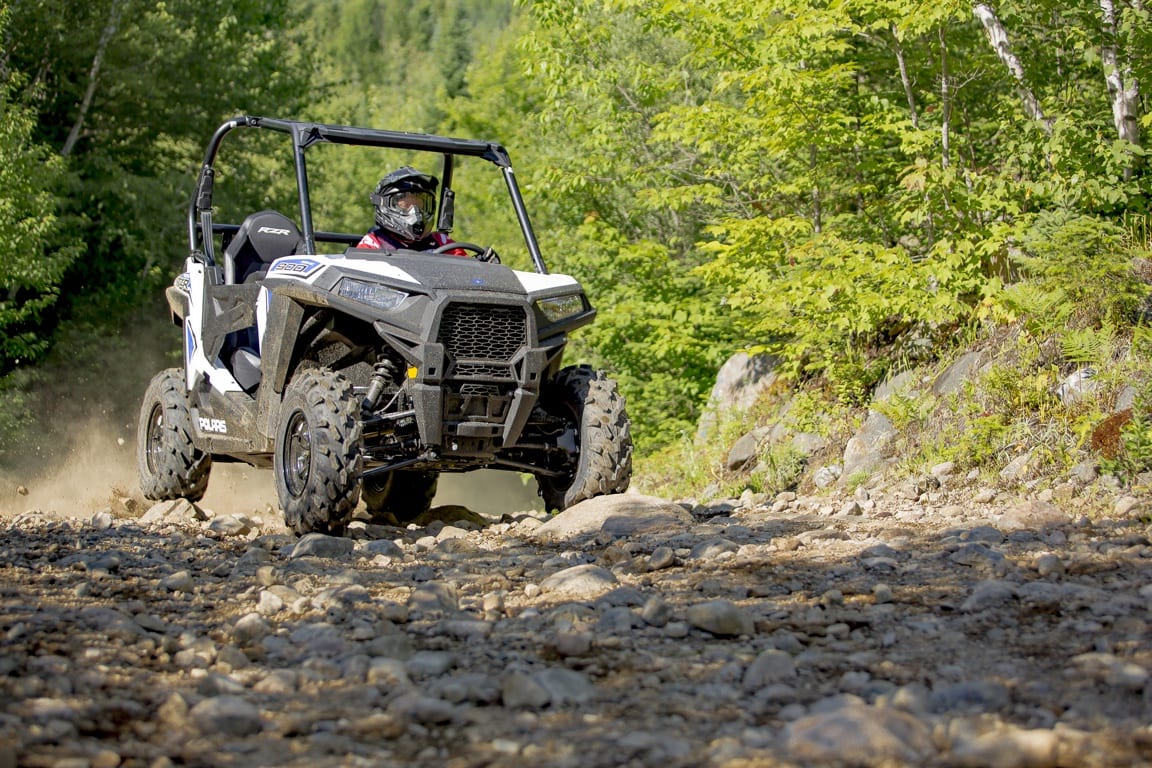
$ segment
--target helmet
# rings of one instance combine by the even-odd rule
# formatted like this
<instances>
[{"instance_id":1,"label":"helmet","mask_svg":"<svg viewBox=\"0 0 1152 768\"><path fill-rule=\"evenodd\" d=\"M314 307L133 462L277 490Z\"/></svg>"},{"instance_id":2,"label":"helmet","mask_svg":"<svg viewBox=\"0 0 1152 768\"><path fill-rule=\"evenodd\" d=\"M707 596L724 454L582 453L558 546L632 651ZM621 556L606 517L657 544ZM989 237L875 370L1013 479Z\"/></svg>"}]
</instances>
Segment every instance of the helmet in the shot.
<instances>
[{"instance_id":1,"label":"helmet","mask_svg":"<svg viewBox=\"0 0 1152 768\"><path fill-rule=\"evenodd\" d=\"M421 173L410 166L405 166L386 175L378 184L370 198L376 209L375 220L380 227L394 234L402 240L410 243L420 240L432 232L436 205L435 192L439 181L435 177Z\"/></svg>"}]
</instances>

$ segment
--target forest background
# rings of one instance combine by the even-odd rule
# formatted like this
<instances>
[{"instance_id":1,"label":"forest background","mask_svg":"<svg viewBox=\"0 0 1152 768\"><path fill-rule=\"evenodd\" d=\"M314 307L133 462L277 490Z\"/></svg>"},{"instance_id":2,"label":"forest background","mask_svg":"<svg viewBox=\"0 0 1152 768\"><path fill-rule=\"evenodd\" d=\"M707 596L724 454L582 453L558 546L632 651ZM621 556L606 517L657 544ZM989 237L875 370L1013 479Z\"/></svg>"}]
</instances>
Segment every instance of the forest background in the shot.
<instances>
[{"instance_id":1,"label":"forest background","mask_svg":"<svg viewBox=\"0 0 1152 768\"><path fill-rule=\"evenodd\" d=\"M1137 388L1136 408L1123 423L1123 452L1106 456L1134 473L1152 464L1147 292L1152 254L1146 138L1152 126L1152 19L1144 0L1052 1L774 0L404 0L6 0L0 19L0 467L32 467L94 413L130 427L145 382L158 368L179 363L179 338L162 305L162 290L183 267L188 199L207 139L219 122L241 113L493 139L509 148L551 271L576 275L601 313L595 326L579 333L569 358L608 369L626 395L642 466L679 470L720 365L737 350L773 353L786 386L804 389L789 411L797 426L828 432L830 415L857 413L878 381L906 366L944 364L962 348L993 338L1015 350L986 399L966 407L956 435L940 437L934 454L976 462L1045 429L1053 461L1069 461L1112 409L1122 385ZM230 167L240 209L281 208L291 193L266 146L255 142ZM346 161L323 171L342 196L327 203L346 231L370 227L367 193L386 168ZM502 242L509 233L492 214L505 204L493 185L458 212L458 231L479 242ZM1091 401L1056 415L1046 395L1068 372L1088 366L1105 385Z\"/></svg>"}]
</instances>

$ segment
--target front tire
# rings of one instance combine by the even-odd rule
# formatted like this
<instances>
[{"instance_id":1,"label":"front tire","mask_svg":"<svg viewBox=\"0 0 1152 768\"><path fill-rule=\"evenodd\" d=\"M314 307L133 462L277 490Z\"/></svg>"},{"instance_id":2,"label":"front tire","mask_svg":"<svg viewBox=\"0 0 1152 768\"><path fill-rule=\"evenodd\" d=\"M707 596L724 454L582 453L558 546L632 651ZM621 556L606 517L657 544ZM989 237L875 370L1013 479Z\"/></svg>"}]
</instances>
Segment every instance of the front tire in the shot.
<instances>
[{"instance_id":1,"label":"front tire","mask_svg":"<svg viewBox=\"0 0 1152 768\"><path fill-rule=\"evenodd\" d=\"M309 369L298 373L288 385L280 410L273 462L276 488L286 525L299 535L314 532L338 534L343 532L354 511L359 498L359 479L362 463L362 440L358 401L354 395L352 385L340 375L324 369Z\"/></svg>"},{"instance_id":2,"label":"front tire","mask_svg":"<svg viewBox=\"0 0 1152 768\"><path fill-rule=\"evenodd\" d=\"M183 498L191 502L199 501L206 492L211 466L211 456L197 449L193 443L191 414L182 370L172 368L162 371L153 377L145 393L138 425L137 454L138 475L141 489L146 498L159 501Z\"/></svg>"},{"instance_id":3,"label":"front tire","mask_svg":"<svg viewBox=\"0 0 1152 768\"><path fill-rule=\"evenodd\" d=\"M540 493L548 510L562 510L595 496L620 493L628 489L631 477L633 447L624 399L619 393L615 382L603 373L585 366L563 368L546 387L542 399L543 407L554 415L568 420L576 433L579 455L574 467L562 477L538 474L537 479Z\"/></svg>"},{"instance_id":4,"label":"front tire","mask_svg":"<svg viewBox=\"0 0 1152 768\"><path fill-rule=\"evenodd\" d=\"M362 486L362 496L372 523L390 523L389 515L400 523L411 522L430 509L437 490L439 476L438 472L394 470L381 476L364 479Z\"/></svg>"}]
</instances>

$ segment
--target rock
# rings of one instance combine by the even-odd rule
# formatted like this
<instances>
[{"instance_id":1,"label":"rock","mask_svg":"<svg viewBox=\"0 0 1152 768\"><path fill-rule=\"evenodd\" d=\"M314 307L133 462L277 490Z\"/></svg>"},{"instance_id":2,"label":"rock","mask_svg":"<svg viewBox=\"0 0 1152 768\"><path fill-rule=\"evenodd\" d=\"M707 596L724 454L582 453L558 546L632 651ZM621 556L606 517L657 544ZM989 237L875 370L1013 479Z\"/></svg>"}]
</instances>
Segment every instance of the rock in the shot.
<instances>
[{"instance_id":1,"label":"rock","mask_svg":"<svg viewBox=\"0 0 1152 768\"><path fill-rule=\"evenodd\" d=\"M696 441L701 442L707 439L718 422L719 414L733 410L744 411L752 407L761 394L777 380L775 369L779 363L775 357L763 354L755 355L739 352L728 359L718 372L716 381L709 396L707 404L697 426Z\"/></svg>"},{"instance_id":2,"label":"rock","mask_svg":"<svg viewBox=\"0 0 1152 768\"><path fill-rule=\"evenodd\" d=\"M692 523L691 515L681 507L658 498L631 494L618 494L595 497L575 505L559 513L531 533L534 539L541 542L561 541L582 535L598 533L602 530L614 536L623 537L682 530Z\"/></svg>"},{"instance_id":3,"label":"rock","mask_svg":"<svg viewBox=\"0 0 1152 768\"><path fill-rule=\"evenodd\" d=\"M765 440L769 431L767 428L759 428L740 437L733 445L729 452L726 462L726 469L733 471L743 469L751 465L757 457L760 444Z\"/></svg>"},{"instance_id":4,"label":"rock","mask_svg":"<svg viewBox=\"0 0 1152 768\"><path fill-rule=\"evenodd\" d=\"M746 691L757 691L770 685L790 681L796 678L796 665L791 655L781 650L771 649L761 652L744 673L742 684Z\"/></svg>"},{"instance_id":5,"label":"rock","mask_svg":"<svg viewBox=\"0 0 1152 768\"><path fill-rule=\"evenodd\" d=\"M1014 506L996 519L997 526L1003 531L1007 532L1024 530L1036 531L1052 527L1057 527L1069 524L1071 520L1069 516L1051 503L1038 500L1029 500Z\"/></svg>"},{"instance_id":6,"label":"rock","mask_svg":"<svg viewBox=\"0 0 1152 768\"><path fill-rule=\"evenodd\" d=\"M843 475L843 468L839 465L827 465L818 468L813 474L812 480L815 486L820 489L825 489L831 487Z\"/></svg>"},{"instance_id":7,"label":"rock","mask_svg":"<svg viewBox=\"0 0 1152 768\"><path fill-rule=\"evenodd\" d=\"M726 600L715 600L693 605L688 608L685 616L689 624L699 629L721 636L753 635L755 631L755 625L752 616L745 610Z\"/></svg>"},{"instance_id":8,"label":"rock","mask_svg":"<svg viewBox=\"0 0 1152 768\"><path fill-rule=\"evenodd\" d=\"M1010 483L1021 482L1027 478L1030 471L1030 466L1033 459L1033 451L1029 451L1015 458L1002 468L999 474L1000 478L1006 482Z\"/></svg>"},{"instance_id":9,"label":"rock","mask_svg":"<svg viewBox=\"0 0 1152 768\"><path fill-rule=\"evenodd\" d=\"M1010 694L1005 686L997 682L986 680L970 680L946 686L932 692L929 702L933 713L966 713L997 712L1007 707L1010 702Z\"/></svg>"},{"instance_id":10,"label":"rock","mask_svg":"<svg viewBox=\"0 0 1152 768\"><path fill-rule=\"evenodd\" d=\"M188 718L202 735L222 735L230 737L243 737L258 733L264 728L258 709L254 705L243 699L236 696L226 695L205 699L188 711Z\"/></svg>"},{"instance_id":11,"label":"rock","mask_svg":"<svg viewBox=\"0 0 1152 768\"><path fill-rule=\"evenodd\" d=\"M794 759L820 764L841 765L846 756L867 756L868 764L881 764L887 761L911 765L925 764L936 754L930 727L907 713L892 709L881 709L860 705L851 705L801 718L786 726L784 734L785 748Z\"/></svg>"},{"instance_id":12,"label":"rock","mask_svg":"<svg viewBox=\"0 0 1152 768\"><path fill-rule=\"evenodd\" d=\"M1065 406L1071 406L1098 391L1100 384L1095 379L1096 372L1094 368L1086 367L1077 370L1064 379L1057 388L1056 394Z\"/></svg>"},{"instance_id":13,"label":"rock","mask_svg":"<svg viewBox=\"0 0 1152 768\"><path fill-rule=\"evenodd\" d=\"M199 507L184 499L179 499L171 501L162 501L152 506L139 518L139 522L146 525L179 524L192 524L207 521L208 517Z\"/></svg>"},{"instance_id":14,"label":"rock","mask_svg":"<svg viewBox=\"0 0 1152 768\"><path fill-rule=\"evenodd\" d=\"M222 515L213 519L209 522L208 529L211 532L221 536L229 537L246 536L252 529L251 521L241 517L232 515Z\"/></svg>"},{"instance_id":15,"label":"rock","mask_svg":"<svg viewBox=\"0 0 1152 768\"><path fill-rule=\"evenodd\" d=\"M547 593L574 599L592 599L612 589L618 582L615 576L609 571L599 566L588 564L571 567L553 574L542 581L540 587Z\"/></svg>"},{"instance_id":16,"label":"rock","mask_svg":"<svg viewBox=\"0 0 1152 768\"><path fill-rule=\"evenodd\" d=\"M674 611L671 605L659 595L655 595L647 600L644 605L641 615L644 621L652 626L659 627L665 626L674 617Z\"/></svg>"},{"instance_id":17,"label":"rock","mask_svg":"<svg viewBox=\"0 0 1152 768\"><path fill-rule=\"evenodd\" d=\"M242 647L261 640L272 633L272 629L259 613L249 613L237 620L232 629L232 636L234 641Z\"/></svg>"},{"instance_id":18,"label":"rock","mask_svg":"<svg viewBox=\"0 0 1152 768\"><path fill-rule=\"evenodd\" d=\"M430 582L420 585L410 593L408 601L408 610L434 614L441 613L452 613L458 609L458 596L456 590L452 585L441 582Z\"/></svg>"},{"instance_id":19,"label":"rock","mask_svg":"<svg viewBox=\"0 0 1152 768\"><path fill-rule=\"evenodd\" d=\"M997 606L1015 598L1017 594L1016 586L1010 582L997 580L990 580L979 583L961 606L961 610L969 612L978 611Z\"/></svg>"},{"instance_id":20,"label":"rock","mask_svg":"<svg viewBox=\"0 0 1152 768\"><path fill-rule=\"evenodd\" d=\"M931 389L935 395L942 396L958 392L966 381L971 378L973 373L979 364L981 356L979 352L970 351L962 354L942 373L933 382Z\"/></svg>"},{"instance_id":21,"label":"rock","mask_svg":"<svg viewBox=\"0 0 1152 768\"><path fill-rule=\"evenodd\" d=\"M551 695L548 690L532 676L523 672L512 672L505 675L502 682L502 702L505 707L512 709L541 709L549 704L551 700Z\"/></svg>"},{"instance_id":22,"label":"rock","mask_svg":"<svg viewBox=\"0 0 1152 768\"><path fill-rule=\"evenodd\" d=\"M356 545L354 541L350 539L325 535L320 533L309 533L301 538L292 549L289 558L312 557L337 559L347 557L352 554Z\"/></svg>"},{"instance_id":23,"label":"rock","mask_svg":"<svg viewBox=\"0 0 1152 768\"><path fill-rule=\"evenodd\" d=\"M1055 768L1061 764L1059 757L1060 738L1057 732L1041 729L1026 730L1008 725L1003 725L991 731L973 736L966 735L954 741L949 757L949 764L969 768Z\"/></svg>"},{"instance_id":24,"label":"rock","mask_svg":"<svg viewBox=\"0 0 1152 768\"><path fill-rule=\"evenodd\" d=\"M870 410L863 424L854 436L848 440L843 457L843 467L840 479L841 483L856 475L874 471L882 465L893 445L898 433L890 419L879 412Z\"/></svg>"},{"instance_id":25,"label":"rock","mask_svg":"<svg viewBox=\"0 0 1152 768\"><path fill-rule=\"evenodd\" d=\"M588 702L594 697L595 689L589 680L581 673L573 670L557 667L542 670L533 675L533 679L548 693L549 703L554 707L559 707L568 704L580 704Z\"/></svg>"}]
</instances>

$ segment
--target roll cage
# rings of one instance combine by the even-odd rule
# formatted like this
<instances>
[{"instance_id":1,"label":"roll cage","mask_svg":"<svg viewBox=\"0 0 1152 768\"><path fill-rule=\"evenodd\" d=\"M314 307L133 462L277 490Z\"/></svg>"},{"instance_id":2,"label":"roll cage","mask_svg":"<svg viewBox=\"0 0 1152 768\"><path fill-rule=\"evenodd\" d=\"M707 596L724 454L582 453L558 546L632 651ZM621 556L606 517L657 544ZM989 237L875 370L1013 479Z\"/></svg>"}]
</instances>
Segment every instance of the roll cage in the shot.
<instances>
[{"instance_id":1,"label":"roll cage","mask_svg":"<svg viewBox=\"0 0 1152 768\"><path fill-rule=\"evenodd\" d=\"M314 145L324 143L434 152L442 155L441 184L438 205L438 226L443 232L451 228L454 194L451 187L454 158L458 156L477 157L488 161L500 168L535 270L541 274L548 274L506 150L498 143L421 134L251 116L237 116L220 125L209 142L188 213L189 246L192 257L210 266L216 265L212 234L232 235L238 231L239 225L213 223L212 206L216 156L225 136L237 127L262 128L288 134L292 140L301 221L302 247L305 254L316 254L316 241L355 244L361 235L318 231L313 227L305 152Z\"/></svg>"}]
</instances>

